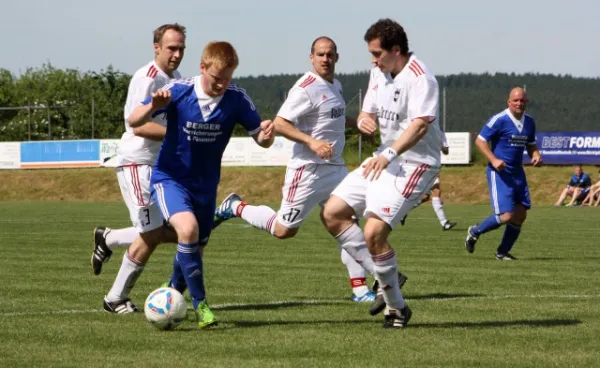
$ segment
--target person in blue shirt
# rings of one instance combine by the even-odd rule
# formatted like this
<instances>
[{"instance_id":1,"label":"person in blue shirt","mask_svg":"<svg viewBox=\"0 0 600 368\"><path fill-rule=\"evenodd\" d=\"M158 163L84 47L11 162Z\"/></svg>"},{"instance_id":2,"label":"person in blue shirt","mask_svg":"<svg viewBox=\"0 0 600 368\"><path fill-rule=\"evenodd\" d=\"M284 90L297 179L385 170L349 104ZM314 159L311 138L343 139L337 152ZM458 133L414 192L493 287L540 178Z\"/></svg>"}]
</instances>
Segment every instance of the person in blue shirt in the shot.
<instances>
[{"instance_id":1,"label":"person in blue shirt","mask_svg":"<svg viewBox=\"0 0 600 368\"><path fill-rule=\"evenodd\" d=\"M588 174L584 173L582 165L576 165L574 172L566 188L562 192L558 200L555 204L555 206L561 206L567 197L570 196L571 200L566 206L573 206L581 202L585 199L588 194L591 187L592 183L591 179Z\"/></svg>"},{"instance_id":2,"label":"person in blue shirt","mask_svg":"<svg viewBox=\"0 0 600 368\"><path fill-rule=\"evenodd\" d=\"M142 126L151 117L166 114L168 128L151 176L151 192L164 217L177 233L178 241L177 252L173 265L173 273L168 285L182 292L188 287L199 327L203 328L217 324L207 302L203 275L202 252L209 239L213 224L214 209L216 204L217 188L220 178L222 156L236 124L240 123L261 147L269 148L274 141L272 120L261 121L253 103L243 89L231 83L233 73L238 65L237 53L231 44L224 42L211 42L204 48L200 66L201 74L193 78L174 81L154 93L132 112L128 120L130 127Z\"/></svg>"},{"instance_id":3,"label":"person in blue shirt","mask_svg":"<svg viewBox=\"0 0 600 368\"><path fill-rule=\"evenodd\" d=\"M519 236L522 225L526 218L528 210L531 206L530 195L523 165L523 153L526 148L533 166L539 166L542 162L542 158L536 144L536 129L534 119L524 113L528 102L526 91L518 86L511 90L507 103L508 108L489 119L476 140L476 145L479 150L488 160L487 177L492 207L494 213L479 224L469 227L465 243L466 250L470 253L474 253L476 242L480 236L501 226L506 225L503 237L496 253L496 260L515 260L516 258L509 253Z\"/></svg>"}]
</instances>

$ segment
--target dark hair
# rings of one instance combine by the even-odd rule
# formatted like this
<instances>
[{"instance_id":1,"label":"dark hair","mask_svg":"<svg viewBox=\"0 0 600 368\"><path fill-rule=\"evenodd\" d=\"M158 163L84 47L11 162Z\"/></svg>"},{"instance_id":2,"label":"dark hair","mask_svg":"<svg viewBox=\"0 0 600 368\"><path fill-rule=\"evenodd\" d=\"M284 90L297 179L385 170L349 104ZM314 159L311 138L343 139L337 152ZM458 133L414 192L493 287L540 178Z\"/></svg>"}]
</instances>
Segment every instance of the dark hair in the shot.
<instances>
[{"instance_id":1,"label":"dark hair","mask_svg":"<svg viewBox=\"0 0 600 368\"><path fill-rule=\"evenodd\" d=\"M398 46L402 55L408 55L409 52L408 39L403 27L392 19L387 18L385 19L381 19L369 27L365 34L364 39L366 42L370 42L376 39L380 39L381 47L385 50L390 51L393 46Z\"/></svg>"},{"instance_id":2,"label":"dark hair","mask_svg":"<svg viewBox=\"0 0 600 368\"><path fill-rule=\"evenodd\" d=\"M157 43L160 44L164 35L166 31L171 30L173 30L184 35L185 37L186 28L183 26L177 23L172 23L174 24L165 24L157 28L153 33L153 43Z\"/></svg>"},{"instance_id":3,"label":"dark hair","mask_svg":"<svg viewBox=\"0 0 600 368\"><path fill-rule=\"evenodd\" d=\"M320 36L314 40L311 46L311 55L314 54L314 48L317 42L321 40L326 40L330 41L333 45L335 53L337 54L337 46L335 42L330 38L326 36Z\"/></svg>"}]
</instances>

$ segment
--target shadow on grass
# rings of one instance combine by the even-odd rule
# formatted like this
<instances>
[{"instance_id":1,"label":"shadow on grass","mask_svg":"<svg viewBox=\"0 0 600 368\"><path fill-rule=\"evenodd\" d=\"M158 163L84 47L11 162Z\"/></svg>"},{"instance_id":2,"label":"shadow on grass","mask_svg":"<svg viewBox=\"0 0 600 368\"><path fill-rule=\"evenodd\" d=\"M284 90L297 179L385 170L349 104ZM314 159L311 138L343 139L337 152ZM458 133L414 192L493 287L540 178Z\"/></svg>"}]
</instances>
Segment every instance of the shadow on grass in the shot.
<instances>
[{"instance_id":1,"label":"shadow on grass","mask_svg":"<svg viewBox=\"0 0 600 368\"><path fill-rule=\"evenodd\" d=\"M300 300L298 301L279 301L260 303L256 303L230 304L211 306L211 310L221 311L244 310L273 310L306 306L340 305L351 303L351 301L335 300L306 300L304 301Z\"/></svg>"},{"instance_id":2,"label":"shadow on grass","mask_svg":"<svg viewBox=\"0 0 600 368\"><path fill-rule=\"evenodd\" d=\"M556 327L577 325L583 322L579 320L567 319L545 319L543 320L525 320L503 321L458 322L422 323L412 323L408 325L407 329L418 328L470 328L474 329L483 328L500 328L523 327ZM314 325L339 325L364 324L381 324L382 320L366 319L355 319L351 320L326 320L304 321L234 321L225 323L220 329L263 327L271 326Z\"/></svg>"},{"instance_id":3,"label":"shadow on grass","mask_svg":"<svg viewBox=\"0 0 600 368\"><path fill-rule=\"evenodd\" d=\"M488 295L480 294L454 293L429 293L431 294L411 295L412 294L405 295L405 298L409 300L430 300L451 299L459 299L476 298L480 298L485 297Z\"/></svg>"}]
</instances>

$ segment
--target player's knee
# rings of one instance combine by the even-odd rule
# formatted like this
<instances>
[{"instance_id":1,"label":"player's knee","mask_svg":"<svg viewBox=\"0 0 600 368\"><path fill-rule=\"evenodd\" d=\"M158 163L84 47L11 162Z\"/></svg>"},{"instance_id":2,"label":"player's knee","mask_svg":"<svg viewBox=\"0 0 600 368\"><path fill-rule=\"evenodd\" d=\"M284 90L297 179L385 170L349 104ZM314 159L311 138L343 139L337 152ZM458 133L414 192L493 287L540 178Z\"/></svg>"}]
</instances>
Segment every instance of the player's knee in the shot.
<instances>
[{"instance_id":1,"label":"player's knee","mask_svg":"<svg viewBox=\"0 0 600 368\"><path fill-rule=\"evenodd\" d=\"M140 232L140 236L143 241L143 242L149 249L154 250L161 241L162 227L160 228L154 229L147 232L141 233Z\"/></svg>"},{"instance_id":2,"label":"player's knee","mask_svg":"<svg viewBox=\"0 0 600 368\"><path fill-rule=\"evenodd\" d=\"M277 224L273 235L278 238L281 239L285 239L294 237L297 234L298 230L297 228L288 228Z\"/></svg>"},{"instance_id":3,"label":"player's knee","mask_svg":"<svg viewBox=\"0 0 600 368\"><path fill-rule=\"evenodd\" d=\"M502 224L506 224L507 223L512 222L515 217L515 212L505 212L501 214L500 215L499 217Z\"/></svg>"},{"instance_id":4,"label":"player's knee","mask_svg":"<svg viewBox=\"0 0 600 368\"><path fill-rule=\"evenodd\" d=\"M199 236L199 231L198 227L194 224L181 224L176 228L178 242L191 244L197 241Z\"/></svg>"}]
</instances>

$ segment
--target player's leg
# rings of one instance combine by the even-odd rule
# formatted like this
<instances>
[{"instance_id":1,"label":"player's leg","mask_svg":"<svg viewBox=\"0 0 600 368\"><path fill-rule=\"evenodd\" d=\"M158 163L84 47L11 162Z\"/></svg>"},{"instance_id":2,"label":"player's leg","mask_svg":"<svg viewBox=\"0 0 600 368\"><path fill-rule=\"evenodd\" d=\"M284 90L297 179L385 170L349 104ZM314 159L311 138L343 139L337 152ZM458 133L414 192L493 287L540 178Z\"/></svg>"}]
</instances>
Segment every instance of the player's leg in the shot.
<instances>
[{"instance_id":1,"label":"player's leg","mask_svg":"<svg viewBox=\"0 0 600 368\"><path fill-rule=\"evenodd\" d=\"M501 260L517 260L510 252L518 238L520 234L522 226L527 216L527 212L531 205L530 195L526 179L524 177L515 180L514 197L515 204L514 209L514 213L506 218L506 224L501 242L496 253L496 259Z\"/></svg>"},{"instance_id":2,"label":"player's leg","mask_svg":"<svg viewBox=\"0 0 600 368\"><path fill-rule=\"evenodd\" d=\"M365 226L365 240L374 263L376 276L380 283L380 289L387 308L385 315L384 327L396 328L405 327L412 313L404 300L397 275L398 271L396 254L387 239L391 231L410 210L414 208L415 204L431 186L439 170L432 170L426 165L413 165L405 163L400 167L391 167L384 171L378 180L370 183L367 189L365 215L367 219Z\"/></svg>"},{"instance_id":3,"label":"player's leg","mask_svg":"<svg viewBox=\"0 0 600 368\"><path fill-rule=\"evenodd\" d=\"M567 187L562 191L560 196L556 203L553 205L558 206L562 206L564 202L567 198L568 196L572 196L573 194L573 188L571 187Z\"/></svg>"},{"instance_id":4,"label":"player's leg","mask_svg":"<svg viewBox=\"0 0 600 368\"><path fill-rule=\"evenodd\" d=\"M149 165L135 165L137 166L117 167L116 173L121 193L125 203L130 213L130 218L134 226L120 229L113 229L101 226L96 227L93 232L94 244L94 248L91 260L92 269L95 275L101 274L102 265L109 260L112 254L112 248L116 246L121 246L128 247L137 238L139 231L135 225L138 218L139 208L149 206L151 202L149 187L149 175L151 168Z\"/></svg>"},{"instance_id":5,"label":"player's leg","mask_svg":"<svg viewBox=\"0 0 600 368\"><path fill-rule=\"evenodd\" d=\"M170 284L174 285L181 282L178 278L182 275L188 288L199 326L203 328L217 323L206 301L202 256L202 249L208 241L212 227L215 204L213 199L205 203L196 198L184 187L173 181L165 181L154 184L154 195L164 216L177 234L178 240L177 252L173 264L173 273Z\"/></svg>"},{"instance_id":6,"label":"player's leg","mask_svg":"<svg viewBox=\"0 0 600 368\"><path fill-rule=\"evenodd\" d=\"M333 192L325 204L322 213L322 221L328 231L337 241L340 248L346 250L369 274L374 275L374 266L366 245L363 234L355 219L363 214L365 206L364 200L367 182L362 176L362 171L360 167L346 176Z\"/></svg>"},{"instance_id":7,"label":"player's leg","mask_svg":"<svg viewBox=\"0 0 600 368\"><path fill-rule=\"evenodd\" d=\"M432 205L437 217L440 222L441 226L444 231L452 229L457 224L454 222L452 222L447 219L443 206L443 202L441 196L441 190L440 185L439 178L437 178L431 191Z\"/></svg>"},{"instance_id":8,"label":"player's leg","mask_svg":"<svg viewBox=\"0 0 600 368\"><path fill-rule=\"evenodd\" d=\"M510 175L500 175L495 171L488 168L487 175L490 198L493 214L488 217L478 224L468 227L467 236L465 242L465 249L470 253L474 252L476 243L479 237L484 234L498 228L508 221L514 210L513 190L511 186L511 180Z\"/></svg>"}]
</instances>

